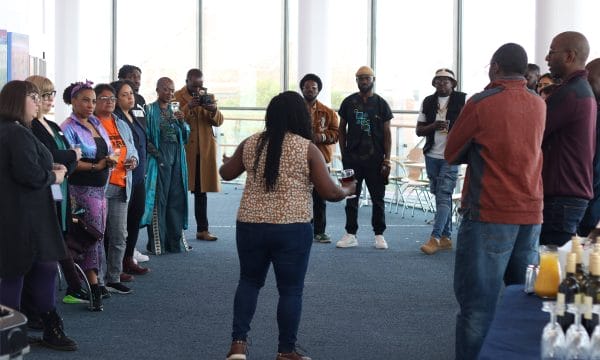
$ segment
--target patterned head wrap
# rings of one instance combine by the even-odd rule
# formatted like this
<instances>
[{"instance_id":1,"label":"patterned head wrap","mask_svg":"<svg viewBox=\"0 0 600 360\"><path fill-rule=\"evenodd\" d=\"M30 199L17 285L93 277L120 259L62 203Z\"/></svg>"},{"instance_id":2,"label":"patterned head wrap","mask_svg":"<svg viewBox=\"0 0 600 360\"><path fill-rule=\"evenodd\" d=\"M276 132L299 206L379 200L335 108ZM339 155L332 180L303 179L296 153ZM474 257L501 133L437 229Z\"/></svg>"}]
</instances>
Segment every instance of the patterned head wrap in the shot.
<instances>
[{"instance_id":1,"label":"patterned head wrap","mask_svg":"<svg viewBox=\"0 0 600 360\"><path fill-rule=\"evenodd\" d=\"M87 89L92 89L93 91L93 82L86 79L86 81L84 82L78 82L74 84L76 85L72 88L71 93L71 100L79 92L82 90Z\"/></svg>"}]
</instances>

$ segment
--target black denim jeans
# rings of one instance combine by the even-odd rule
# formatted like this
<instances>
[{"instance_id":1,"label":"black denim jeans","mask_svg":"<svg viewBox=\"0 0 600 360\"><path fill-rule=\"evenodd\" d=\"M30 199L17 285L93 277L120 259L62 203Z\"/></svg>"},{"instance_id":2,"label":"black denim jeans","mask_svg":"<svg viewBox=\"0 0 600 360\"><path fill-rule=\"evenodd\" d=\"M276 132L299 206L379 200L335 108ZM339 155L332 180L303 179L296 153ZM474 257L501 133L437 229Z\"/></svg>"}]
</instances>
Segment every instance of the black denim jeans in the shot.
<instances>
[{"instance_id":1,"label":"black denim jeans","mask_svg":"<svg viewBox=\"0 0 600 360\"><path fill-rule=\"evenodd\" d=\"M561 246L568 242L572 236L576 233L579 224L584 215L587 208L588 200L572 197L549 197L544 199L543 221L540 238L540 245L556 245Z\"/></svg>"}]
</instances>

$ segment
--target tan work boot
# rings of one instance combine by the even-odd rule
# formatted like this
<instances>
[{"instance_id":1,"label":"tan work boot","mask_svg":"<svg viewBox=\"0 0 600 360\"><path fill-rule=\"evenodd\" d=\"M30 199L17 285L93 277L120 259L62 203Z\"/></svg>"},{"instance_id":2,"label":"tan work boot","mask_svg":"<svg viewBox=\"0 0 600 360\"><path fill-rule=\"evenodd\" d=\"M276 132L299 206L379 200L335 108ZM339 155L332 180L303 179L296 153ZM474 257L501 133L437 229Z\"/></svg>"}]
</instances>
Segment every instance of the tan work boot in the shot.
<instances>
[{"instance_id":1,"label":"tan work boot","mask_svg":"<svg viewBox=\"0 0 600 360\"><path fill-rule=\"evenodd\" d=\"M244 341L240 340L236 340L232 342L230 350L227 356L226 360L246 360L247 350L247 343Z\"/></svg>"},{"instance_id":2,"label":"tan work boot","mask_svg":"<svg viewBox=\"0 0 600 360\"><path fill-rule=\"evenodd\" d=\"M200 231L202 232L197 232L196 237L197 240L212 241L216 241L218 238L212 234L208 231Z\"/></svg>"},{"instance_id":3,"label":"tan work boot","mask_svg":"<svg viewBox=\"0 0 600 360\"><path fill-rule=\"evenodd\" d=\"M439 246L438 241L435 237L431 236L429 240L424 244L420 247L420 250L424 252L425 254L430 255L434 254L435 253L439 250Z\"/></svg>"},{"instance_id":4,"label":"tan work boot","mask_svg":"<svg viewBox=\"0 0 600 360\"><path fill-rule=\"evenodd\" d=\"M446 236L442 236L439 241L439 250L451 250L452 248L452 242L450 238Z\"/></svg>"}]
</instances>

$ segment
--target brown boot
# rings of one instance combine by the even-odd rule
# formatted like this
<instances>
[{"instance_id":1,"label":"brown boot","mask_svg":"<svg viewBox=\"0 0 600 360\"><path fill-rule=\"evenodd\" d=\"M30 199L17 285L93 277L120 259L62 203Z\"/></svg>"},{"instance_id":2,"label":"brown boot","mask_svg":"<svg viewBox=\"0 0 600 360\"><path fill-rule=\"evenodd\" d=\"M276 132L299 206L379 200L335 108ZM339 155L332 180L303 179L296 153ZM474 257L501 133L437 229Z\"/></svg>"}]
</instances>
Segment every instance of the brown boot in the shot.
<instances>
[{"instance_id":1,"label":"brown boot","mask_svg":"<svg viewBox=\"0 0 600 360\"><path fill-rule=\"evenodd\" d=\"M120 282L130 282L134 280L134 276L123 272L123 273L120 274Z\"/></svg>"},{"instance_id":2,"label":"brown boot","mask_svg":"<svg viewBox=\"0 0 600 360\"><path fill-rule=\"evenodd\" d=\"M236 340L232 342L229 353L228 352L226 360L246 360L247 350L247 345L246 341L240 340Z\"/></svg>"},{"instance_id":3,"label":"brown boot","mask_svg":"<svg viewBox=\"0 0 600 360\"><path fill-rule=\"evenodd\" d=\"M218 239L218 238L207 231L200 231L202 232L197 232L196 237L196 239L200 240L209 241L214 241Z\"/></svg>"},{"instance_id":4,"label":"brown boot","mask_svg":"<svg viewBox=\"0 0 600 360\"><path fill-rule=\"evenodd\" d=\"M147 268L140 266L134 261L133 257L125 257L123 260L123 272L132 275L143 275L151 271Z\"/></svg>"},{"instance_id":5,"label":"brown boot","mask_svg":"<svg viewBox=\"0 0 600 360\"><path fill-rule=\"evenodd\" d=\"M442 236L440 239L439 244L439 249L442 250L451 250L452 248L452 242L450 238L446 236Z\"/></svg>"},{"instance_id":6,"label":"brown boot","mask_svg":"<svg viewBox=\"0 0 600 360\"><path fill-rule=\"evenodd\" d=\"M430 255L434 254L435 253L439 250L439 246L438 241L435 237L432 236L427 242L420 247L420 250L424 252L425 254Z\"/></svg>"}]
</instances>

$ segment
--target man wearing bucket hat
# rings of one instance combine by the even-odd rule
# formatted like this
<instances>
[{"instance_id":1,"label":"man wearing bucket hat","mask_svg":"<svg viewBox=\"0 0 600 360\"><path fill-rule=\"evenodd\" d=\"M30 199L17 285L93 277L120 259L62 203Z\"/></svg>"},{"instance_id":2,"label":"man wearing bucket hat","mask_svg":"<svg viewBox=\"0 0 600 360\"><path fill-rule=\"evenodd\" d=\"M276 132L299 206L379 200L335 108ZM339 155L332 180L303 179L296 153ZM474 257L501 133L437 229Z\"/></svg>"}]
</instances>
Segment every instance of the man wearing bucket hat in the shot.
<instances>
[{"instance_id":1,"label":"man wearing bucket hat","mask_svg":"<svg viewBox=\"0 0 600 360\"><path fill-rule=\"evenodd\" d=\"M451 234L452 212L452 193L456 184L458 166L448 164L444 157L447 136L465 103L466 94L454 90L457 84L453 70L440 69L435 72L431 85L436 88L436 92L424 99L417 121L416 135L426 137L426 143L423 150L425 156L426 170L430 183L431 193L435 195L436 205L436 211L430 238L420 248L425 254L430 255L435 253L439 250L448 250L452 249Z\"/></svg>"},{"instance_id":2,"label":"man wearing bucket hat","mask_svg":"<svg viewBox=\"0 0 600 360\"><path fill-rule=\"evenodd\" d=\"M393 117L390 107L382 97L374 93L373 89L375 78L373 70L367 66L361 66L356 73L356 81L360 92L353 94L344 99L338 112L340 118L339 141L344 169L354 169L356 182L356 197L347 199L345 208L346 216L346 234L335 245L340 248L354 247L358 245L356 234L358 229L357 217L358 213L358 203L361 192L363 179L370 194L373 206L372 215L372 224L375 236L373 245L378 249L387 249L388 246L383 236L386 226L385 222L384 201L385 187L390 170L390 160L391 140L390 121Z\"/></svg>"}]
</instances>

